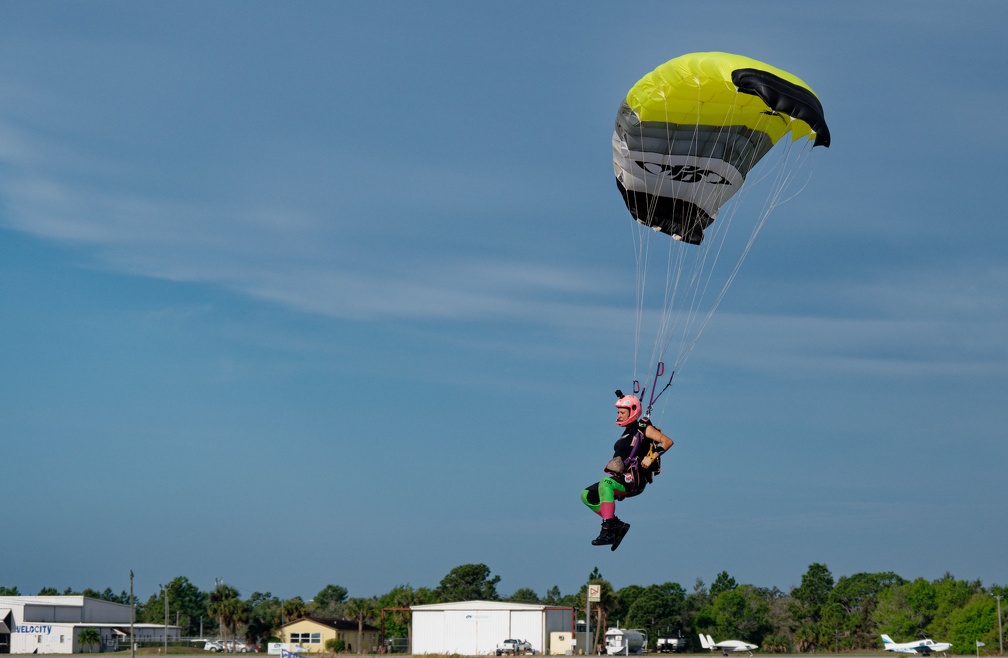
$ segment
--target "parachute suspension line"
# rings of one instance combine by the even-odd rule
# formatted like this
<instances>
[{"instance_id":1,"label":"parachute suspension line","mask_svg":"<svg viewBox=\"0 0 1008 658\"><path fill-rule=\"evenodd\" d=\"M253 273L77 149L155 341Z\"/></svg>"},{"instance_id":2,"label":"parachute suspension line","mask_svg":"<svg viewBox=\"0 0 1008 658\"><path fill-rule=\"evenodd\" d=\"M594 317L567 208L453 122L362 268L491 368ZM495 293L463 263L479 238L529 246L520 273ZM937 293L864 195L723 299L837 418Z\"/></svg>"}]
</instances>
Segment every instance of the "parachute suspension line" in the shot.
<instances>
[{"instance_id":1,"label":"parachute suspension line","mask_svg":"<svg viewBox=\"0 0 1008 658\"><path fill-rule=\"evenodd\" d=\"M652 243L648 234L654 232L651 228L637 222L630 222L630 228L636 262L635 294L636 298L635 313L634 350L633 354L635 393L640 393L637 370L641 338L644 326L649 273L650 269ZM648 207L644 216L649 217L653 216L654 211L653 207Z\"/></svg>"},{"instance_id":2,"label":"parachute suspension line","mask_svg":"<svg viewBox=\"0 0 1008 658\"><path fill-rule=\"evenodd\" d=\"M678 336L678 343L673 371L676 372L691 352L706 322L699 319L703 303L713 272L707 267L710 259L716 265L727 233L725 225L730 223L730 218L722 218L704 230L710 232L704 242L696 246L674 245L680 249L679 257L673 265L670 255L670 271L673 266L677 269L674 276L670 275L668 280L675 288L666 300L664 326L658 333L653 361L662 362L673 341ZM697 88L697 120L693 131L691 152L701 152L700 145L699 118L704 104ZM684 308L675 302L682 277L686 270L687 260L691 262L684 286ZM733 124L730 116L723 121L715 142L721 143L726 125ZM716 192L711 190L708 198L700 198L701 204L714 200ZM699 332L694 331L699 326Z\"/></svg>"},{"instance_id":3,"label":"parachute suspension line","mask_svg":"<svg viewBox=\"0 0 1008 658\"><path fill-rule=\"evenodd\" d=\"M682 258L677 258L676 254L681 252L683 245L676 240L669 240L664 280L663 300L655 331L654 341L649 359L649 368L656 363L661 363L663 346L666 341L665 337L674 333L676 316L672 313L677 307L676 301L682 272ZM665 177L656 177L653 189L648 190L656 205L649 207L648 224L651 222ZM665 141L670 145L669 152L675 152L676 134L669 123L665 124ZM670 155L666 155L665 164L672 165L672 160ZM638 367L639 354L635 354L635 374ZM667 98L664 102L666 114L668 113ZM692 140L696 142L696 128ZM654 392L654 386L652 386L652 396Z\"/></svg>"},{"instance_id":4,"label":"parachute suspension line","mask_svg":"<svg viewBox=\"0 0 1008 658\"><path fill-rule=\"evenodd\" d=\"M646 276L648 267L647 263L649 259L649 246L644 239L644 235L639 230L639 225L631 224L631 232L635 242L636 271L635 288L636 304L635 308L634 359L635 368L633 374L635 383L637 379L636 365L640 347L640 339L643 323L643 316L645 305Z\"/></svg>"},{"instance_id":5,"label":"parachute suspension line","mask_svg":"<svg viewBox=\"0 0 1008 658\"><path fill-rule=\"evenodd\" d=\"M804 146L799 160L789 164L794 145L794 139L773 149L783 153L777 165L765 165L770 170L743 186L737 196L721 209L716 221L706 230L704 243L692 248L697 253L683 288L690 292L687 307L682 310L676 302L685 267L686 253L677 258L671 253L668 269L666 298L660 327L652 356L652 363L662 363L674 339L679 337L673 369L673 377L692 352L727 292L770 214L776 207L797 195L808 184L808 177L799 189L785 198L783 193L792 188L801 161L811 157L812 145L811 140L803 140ZM730 264L730 273L707 306L703 309L703 302L707 297L733 221L742 201L761 180L772 176L771 193L764 198L764 206L756 215L751 232L734 264ZM733 114L725 117L718 138L722 137L727 126L734 125ZM752 169L756 162L747 162L746 169ZM767 120L781 120L772 115ZM673 314L674 309L679 309L679 314ZM685 246L672 244L672 248ZM694 140L699 138L694 130ZM666 389L673 382L671 377ZM759 159L754 152L753 159Z\"/></svg>"},{"instance_id":6,"label":"parachute suspension line","mask_svg":"<svg viewBox=\"0 0 1008 658\"><path fill-rule=\"evenodd\" d=\"M699 284L710 242L705 245L690 245L678 240L669 240L662 305L649 363L663 369L664 356L675 337L679 337L679 351L676 358L676 369L683 358L692 328L695 324L703 294ZM689 152L696 152L700 145L699 121L695 121L691 136L687 137L691 142L685 150ZM677 134L666 124L666 142L670 144L670 153L683 151L675 145ZM655 200L660 194L661 178L650 192ZM696 105L698 119L703 103L698 86ZM635 350L635 374L639 354ZM667 164L672 164L671 156L667 156ZM684 297L683 304L678 303L680 296ZM650 214L654 208L648 208ZM652 395L656 391L652 386ZM671 380L664 390L671 384Z\"/></svg>"},{"instance_id":7,"label":"parachute suspension line","mask_svg":"<svg viewBox=\"0 0 1008 658\"><path fill-rule=\"evenodd\" d=\"M698 319L721 252L732 216L730 213L726 218L723 214L715 223L713 232L708 226L710 233L704 243L699 245L688 289L692 292L686 322L677 351L677 357L673 368L676 372L690 354L707 322ZM719 143L723 141L725 126L733 124L732 113L723 119L715 141ZM711 201L716 196L712 188L705 201ZM698 99L697 106L699 114L703 103ZM698 113L697 124L700 124Z\"/></svg>"},{"instance_id":8,"label":"parachute suspension line","mask_svg":"<svg viewBox=\"0 0 1008 658\"><path fill-rule=\"evenodd\" d=\"M662 345L665 337L673 332L676 325L676 317L673 312L677 307L675 301L678 295L682 271L682 258L677 258L676 253L682 251L682 245L669 239L665 270L665 288L663 292L663 302L655 334L655 340L649 362L649 368L662 361Z\"/></svg>"},{"instance_id":9,"label":"parachute suspension line","mask_svg":"<svg viewBox=\"0 0 1008 658\"><path fill-rule=\"evenodd\" d=\"M656 177L648 190L646 214L637 216L646 217L646 223L637 223L635 227L636 231L637 275L637 302L633 366L634 372L635 392L643 394L638 381L638 371L640 356L641 338L644 326L644 315L648 297L648 279L651 268L651 245L653 236L659 229L648 226L655 215L665 182L664 177ZM661 325L667 324L667 317L673 305L675 282L671 270L674 260L669 256L669 269L666 273L665 299L662 308L659 336L661 335ZM666 141L670 142L674 141L674 136L666 124ZM652 347L651 363L656 359L654 347ZM674 249L676 245L670 243L670 250ZM670 298L670 286L674 292Z\"/></svg>"},{"instance_id":10,"label":"parachute suspension line","mask_svg":"<svg viewBox=\"0 0 1008 658\"><path fill-rule=\"evenodd\" d=\"M645 276L647 269L646 263L648 258L647 251L648 246L644 240L635 223L630 223L629 228L636 265L635 278L635 302L634 325L634 363L636 364L643 321ZM639 214L639 210L636 205L640 197L633 197L633 206L632 210L634 214ZM634 377L636 383L636 371Z\"/></svg>"},{"instance_id":11,"label":"parachute suspension line","mask_svg":"<svg viewBox=\"0 0 1008 658\"><path fill-rule=\"evenodd\" d=\"M633 222L630 225L631 236L634 244L634 251L636 262L635 297L635 320L634 343L634 381L637 381L636 366L640 348L640 339L644 324L644 312L646 305L647 278L650 267L651 251L651 244L644 231L650 229L639 223ZM646 216L651 216L652 210L648 207Z\"/></svg>"},{"instance_id":12,"label":"parachute suspension line","mask_svg":"<svg viewBox=\"0 0 1008 658\"><path fill-rule=\"evenodd\" d=\"M763 207L758 214L757 219L739 257L706 314L700 330L695 334L693 343L686 352L691 351L697 340L710 321L713 315L738 273L756 238L772 211L779 205L793 198L802 190L799 190L781 201L781 195L791 187L801 163L810 158L812 151L811 141L805 139L805 143L800 149L799 155L796 159L791 155L795 148L793 140L780 146L781 155L776 164L768 165L769 171L744 187L738 201L733 200L727 219L730 221L738 210L740 202L757 186L753 184L768 177L774 178L770 184L771 192L767 197ZM807 185L808 178L801 188Z\"/></svg>"},{"instance_id":13,"label":"parachute suspension line","mask_svg":"<svg viewBox=\"0 0 1008 658\"><path fill-rule=\"evenodd\" d=\"M804 144L799 148L797 156L792 154L796 147L794 142L787 144L786 149L777 173L778 178L774 188L774 193L768 197L765 209L765 214L769 215L774 209L798 196L808 184L811 178L811 165L806 166L805 162L811 162L813 153L813 146L810 140L805 140ZM807 170L808 174L800 186L785 197L784 194L791 190L798 175L801 170ZM793 160L793 164L789 163Z\"/></svg>"},{"instance_id":14,"label":"parachute suspension line","mask_svg":"<svg viewBox=\"0 0 1008 658\"><path fill-rule=\"evenodd\" d=\"M726 281L706 308L706 312L701 315L703 300L708 298L709 291L728 236L738 208L737 202L722 209L713 225L714 230L708 229L710 235L699 256L696 268L697 281L694 287L694 296L690 318L690 329L683 334L683 342L680 346L674 370L678 370L691 354L725 294L731 281ZM724 138L728 126L736 125L733 104L730 113L723 118L718 135L717 142L728 141ZM735 263L734 272L738 268L744 255Z\"/></svg>"},{"instance_id":15,"label":"parachute suspension line","mask_svg":"<svg viewBox=\"0 0 1008 658\"><path fill-rule=\"evenodd\" d=\"M669 245L669 256L666 274L666 287L661 324L656 336L651 363L663 364L664 356L674 338L680 335L680 342L688 335L696 310L697 297L695 283L701 271L705 248L701 245L689 245L681 241L672 241ZM699 118L703 105L700 86L698 85L695 105L697 120L693 122L693 128L689 137L690 143L685 150L689 152L695 152L699 149L701 139ZM675 144L675 135L669 135L670 152L682 151ZM680 296L684 298L685 309L679 301Z\"/></svg>"}]
</instances>

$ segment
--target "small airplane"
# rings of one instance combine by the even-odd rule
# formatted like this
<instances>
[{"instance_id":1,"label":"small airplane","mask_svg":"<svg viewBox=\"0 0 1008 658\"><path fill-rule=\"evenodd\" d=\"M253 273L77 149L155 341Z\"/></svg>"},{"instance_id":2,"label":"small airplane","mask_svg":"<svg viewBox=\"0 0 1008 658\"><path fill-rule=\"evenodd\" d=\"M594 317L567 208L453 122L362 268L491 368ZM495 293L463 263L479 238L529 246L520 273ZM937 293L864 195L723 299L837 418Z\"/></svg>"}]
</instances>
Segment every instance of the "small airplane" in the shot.
<instances>
[{"instance_id":1,"label":"small airplane","mask_svg":"<svg viewBox=\"0 0 1008 658\"><path fill-rule=\"evenodd\" d=\"M715 642L710 635L699 634L702 647L712 651L721 650L723 655L727 656L728 652L739 652L746 651L751 656L753 651L758 649L758 646L738 640L726 640L719 642Z\"/></svg>"},{"instance_id":2,"label":"small airplane","mask_svg":"<svg viewBox=\"0 0 1008 658\"><path fill-rule=\"evenodd\" d=\"M903 643L896 643L887 634L881 634L885 651L915 654L919 653L925 656L935 653L942 653L948 651L953 644L945 642L935 642L929 638Z\"/></svg>"}]
</instances>

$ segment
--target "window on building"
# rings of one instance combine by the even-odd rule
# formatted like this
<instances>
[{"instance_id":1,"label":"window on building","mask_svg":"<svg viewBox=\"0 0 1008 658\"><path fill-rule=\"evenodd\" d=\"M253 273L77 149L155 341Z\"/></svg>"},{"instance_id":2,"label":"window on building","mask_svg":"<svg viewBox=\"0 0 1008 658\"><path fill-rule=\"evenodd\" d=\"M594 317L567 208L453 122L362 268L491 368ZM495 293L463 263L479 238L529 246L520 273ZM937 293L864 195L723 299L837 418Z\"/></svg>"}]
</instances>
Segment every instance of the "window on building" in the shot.
<instances>
[{"instance_id":1,"label":"window on building","mask_svg":"<svg viewBox=\"0 0 1008 658\"><path fill-rule=\"evenodd\" d=\"M309 633L291 633L291 643L300 644L321 644L321 633Z\"/></svg>"}]
</instances>

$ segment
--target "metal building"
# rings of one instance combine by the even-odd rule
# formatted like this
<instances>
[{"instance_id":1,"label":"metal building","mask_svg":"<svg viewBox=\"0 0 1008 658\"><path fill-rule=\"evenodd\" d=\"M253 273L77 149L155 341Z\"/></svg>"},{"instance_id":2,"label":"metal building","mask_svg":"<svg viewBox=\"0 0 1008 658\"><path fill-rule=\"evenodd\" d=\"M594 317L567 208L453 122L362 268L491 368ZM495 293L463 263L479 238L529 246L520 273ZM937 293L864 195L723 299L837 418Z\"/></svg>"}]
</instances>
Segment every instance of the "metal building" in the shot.
<instances>
[{"instance_id":1,"label":"metal building","mask_svg":"<svg viewBox=\"0 0 1008 658\"><path fill-rule=\"evenodd\" d=\"M100 646L88 647L89 650L114 651L122 645L129 648L130 618L130 606L123 604L76 595L62 596L22 596L0 597L0 653L29 654L69 654L84 651L77 638L83 628L94 628L99 632ZM164 640L166 631L170 640L179 638L179 627L153 624L133 624L135 641Z\"/></svg>"},{"instance_id":2,"label":"metal building","mask_svg":"<svg viewBox=\"0 0 1008 658\"><path fill-rule=\"evenodd\" d=\"M412 606L412 654L473 655L494 655L497 645L507 639L527 640L537 654L550 653L549 640L552 632L574 633L574 608L494 601L467 601Z\"/></svg>"}]
</instances>

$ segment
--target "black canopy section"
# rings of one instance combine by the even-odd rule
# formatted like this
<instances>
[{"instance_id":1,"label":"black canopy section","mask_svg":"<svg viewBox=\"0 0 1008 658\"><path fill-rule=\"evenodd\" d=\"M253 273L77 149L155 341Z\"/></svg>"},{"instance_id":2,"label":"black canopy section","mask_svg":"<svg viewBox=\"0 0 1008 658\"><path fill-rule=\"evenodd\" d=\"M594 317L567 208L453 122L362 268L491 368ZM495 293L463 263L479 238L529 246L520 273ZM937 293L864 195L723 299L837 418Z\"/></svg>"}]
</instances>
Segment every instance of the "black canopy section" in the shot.
<instances>
[{"instance_id":1,"label":"black canopy section","mask_svg":"<svg viewBox=\"0 0 1008 658\"><path fill-rule=\"evenodd\" d=\"M830 143L830 135L821 103L811 91L769 72L757 69L737 69L732 72L732 80L740 92L758 96L773 110L804 121L812 127L816 134L814 145L828 147Z\"/></svg>"}]
</instances>

